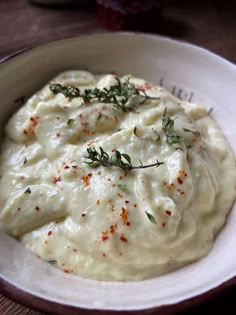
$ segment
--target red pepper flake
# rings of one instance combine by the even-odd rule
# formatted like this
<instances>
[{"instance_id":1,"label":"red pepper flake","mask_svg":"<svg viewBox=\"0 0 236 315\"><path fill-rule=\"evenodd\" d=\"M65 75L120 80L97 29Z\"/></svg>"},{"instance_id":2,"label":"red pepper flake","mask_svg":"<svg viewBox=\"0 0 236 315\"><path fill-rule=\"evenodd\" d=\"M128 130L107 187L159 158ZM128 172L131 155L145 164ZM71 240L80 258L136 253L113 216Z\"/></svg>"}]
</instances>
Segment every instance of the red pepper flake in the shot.
<instances>
[{"instance_id":1,"label":"red pepper flake","mask_svg":"<svg viewBox=\"0 0 236 315\"><path fill-rule=\"evenodd\" d=\"M108 181L111 181L111 178L108 178Z\"/></svg>"},{"instance_id":2,"label":"red pepper flake","mask_svg":"<svg viewBox=\"0 0 236 315\"><path fill-rule=\"evenodd\" d=\"M62 181L61 176L54 176L53 179L53 183L56 184L56 183L61 181L61 179Z\"/></svg>"},{"instance_id":3,"label":"red pepper flake","mask_svg":"<svg viewBox=\"0 0 236 315\"><path fill-rule=\"evenodd\" d=\"M121 193L117 193L118 197L123 198L123 195Z\"/></svg>"},{"instance_id":4,"label":"red pepper flake","mask_svg":"<svg viewBox=\"0 0 236 315\"><path fill-rule=\"evenodd\" d=\"M121 234L120 239L122 241L126 243L128 242L127 238L123 235L125 234Z\"/></svg>"},{"instance_id":5,"label":"red pepper flake","mask_svg":"<svg viewBox=\"0 0 236 315\"><path fill-rule=\"evenodd\" d=\"M67 269L62 270L65 272L63 273L69 273L71 272Z\"/></svg>"},{"instance_id":6,"label":"red pepper flake","mask_svg":"<svg viewBox=\"0 0 236 315\"><path fill-rule=\"evenodd\" d=\"M177 189L177 190L182 196L184 193L184 191L180 189Z\"/></svg>"},{"instance_id":7,"label":"red pepper flake","mask_svg":"<svg viewBox=\"0 0 236 315\"><path fill-rule=\"evenodd\" d=\"M90 179L92 177L92 173L88 173L87 175Z\"/></svg>"},{"instance_id":8,"label":"red pepper flake","mask_svg":"<svg viewBox=\"0 0 236 315\"><path fill-rule=\"evenodd\" d=\"M57 133L56 136L59 137L62 135L59 133Z\"/></svg>"},{"instance_id":9,"label":"red pepper flake","mask_svg":"<svg viewBox=\"0 0 236 315\"><path fill-rule=\"evenodd\" d=\"M116 185L117 184L113 184L112 187L115 187Z\"/></svg>"},{"instance_id":10,"label":"red pepper flake","mask_svg":"<svg viewBox=\"0 0 236 315\"><path fill-rule=\"evenodd\" d=\"M166 223L164 221L162 224L163 229L164 228L166 227Z\"/></svg>"},{"instance_id":11,"label":"red pepper flake","mask_svg":"<svg viewBox=\"0 0 236 315\"><path fill-rule=\"evenodd\" d=\"M123 224L126 224L128 220L128 212L126 208L124 207L121 208L120 216L122 220Z\"/></svg>"},{"instance_id":12,"label":"red pepper flake","mask_svg":"<svg viewBox=\"0 0 236 315\"><path fill-rule=\"evenodd\" d=\"M172 212L170 210L166 210L165 213L169 216L171 216Z\"/></svg>"},{"instance_id":13,"label":"red pepper flake","mask_svg":"<svg viewBox=\"0 0 236 315\"><path fill-rule=\"evenodd\" d=\"M107 236L102 236L102 241L105 241L109 239L109 237Z\"/></svg>"},{"instance_id":14,"label":"red pepper flake","mask_svg":"<svg viewBox=\"0 0 236 315\"><path fill-rule=\"evenodd\" d=\"M16 210L20 211L22 209L20 207Z\"/></svg>"},{"instance_id":15,"label":"red pepper flake","mask_svg":"<svg viewBox=\"0 0 236 315\"><path fill-rule=\"evenodd\" d=\"M89 177L86 175L87 176L82 176L81 179L86 187L90 185Z\"/></svg>"},{"instance_id":16,"label":"red pepper flake","mask_svg":"<svg viewBox=\"0 0 236 315\"><path fill-rule=\"evenodd\" d=\"M123 178L123 176L119 176L119 179L122 180Z\"/></svg>"},{"instance_id":17,"label":"red pepper flake","mask_svg":"<svg viewBox=\"0 0 236 315\"><path fill-rule=\"evenodd\" d=\"M77 249L73 249L73 252L77 252Z\"/></svg>"},{"instance_id":18,"label":"red pepper flake","mask_svg":"<svg viewBox=\"0 0 236 315\"><path fill-rule=\"evenodd\" d=\"M81 114L79 114L79 117L82 118L84 116Z\"/></svg>"},{"instance_id":19,"label":"red pepper flake","mask_svg":"<svg viewBox=\"0 0 236 315\"><path fill-rule=\"evenodd\" d=\"M178 176L177 180L179 184L183 184L183 180L179 177Z\"/></svg>"},{"instance_id":20,"label":"red pepper flake","mask_svg":"<svg viewBox=\"0 0 236 315\"><path fill-rule=\"evenodd\" d=\"M36 211L40 211L40 209L37 205L35 208Z\"/></svg>"},{"instance_id":21,"label":"red pepper flake","mask_svg":"<svg viewBox=\"0 0 236 315\"><path fill-rule=\"evenodd\" d=\"M96 202L97 207L99 204L100 206L100 202L99 198Z\"/></svg>"},{"instance_id":22,"label":"red pepper flake","mask_svg":"<svg viewBox=\"0 0 236 315\"><path fill-rule=\"evenodd\" d=\"M113 234L114 234L118 227L117 224L113 224L115 225L111 225L110 228L110 233Z\"/></svg>"},{"instance_id":23,"label":"red pepper flake","mask_svg":"<svg viewBox=\"0 0 236 315\"><path fill-rule=\"evenodd\" d=\"M26 136L28 133L29 132L25 129L23 129L23 132Z\"/></svg>"},{"instance_id":24,"label":"red pepper flake","mask_svg":"<svg viewBox=\"0 0 236 315\"><path fill-rule=\"evenodd\" d=\"M48 236L52 235L52 231L48 231Z\"/></svg>"},{"instance_id":25,"label":"red pepper flake","mask_svg":"<svg viewBox=\"0 0 236 315\"><path fill-rule=\"evenodd\" d=\"M82 215L80 216L85 217L86 215L86 213L82 213Z\"/></svg>"},{"instance_id":26,"label":"red pepper flake","mask_svg":"<svg viewBox=\"0 0 236 315\"><path fill-rule=\"evenodd\" d=\"M71 168L67 165L63 167L65 168L63 169L69 169Z\"/></svg>"},{"instance_id":27,"label":"red pepper flake","mask_svg":"<svg viewBox=\"0 0 236 315\"><path fill-rule=\"evenodd\" d=\"M137 204L132 205L136 208L137 208Z\"/></svg>"},{"instance_id":28,"label":"red pepper flake","mask_svg":"<svg viewBox=\"0 0 236 315\"><path fill-rule=\"evenodd\" d=\"M72 165L72 168L77 169L78 169L78 166L76 165Z\"/></svg>"},{"instance_id":29,"label":"red pepper flake","mask_svg":"<svg viewBox=\"0 0 236 315\"><path fill-rule=\"evenodd\" d=\"M131 201L128 200L126 200L125 203L127 204Z\"/></svg>"},{"instance_id":30,"label":"red pepper flake","mask_svg":"<svg viewBox=\"0 0 236 315\"><path fill-rule=\"evenodd\" d=\"M65 266L66 264L64 261L61 265L61 266Z\"/></svg>"},{"instance_id":31,"label":"red pepper flake","mask_svg":"<svg viewBox=\"0 0 236 315\"><path fill-rule=\"evenodd\" d=\"M129 221L125 224L128 226L132 225L131 224Z\"/></svg>"},{"instance_id":32,"label":"red pepper flake","mask_svg":"<svg viewBox=\"0 0 236 315\"><path fill-rule=\"evenodd\" d=\"M106 257L106 254L104 253L101 255L104 257Z\"/></svg>"}]
</instances>

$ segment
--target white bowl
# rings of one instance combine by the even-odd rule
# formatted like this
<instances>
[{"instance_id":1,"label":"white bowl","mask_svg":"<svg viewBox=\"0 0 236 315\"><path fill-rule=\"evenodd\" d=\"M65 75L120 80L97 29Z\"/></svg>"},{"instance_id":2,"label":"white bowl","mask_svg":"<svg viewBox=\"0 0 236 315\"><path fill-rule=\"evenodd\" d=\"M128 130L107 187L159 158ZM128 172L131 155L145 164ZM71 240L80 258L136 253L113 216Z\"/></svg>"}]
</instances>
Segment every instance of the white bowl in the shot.
<instances>
[{"instance_id":1,"label":"white bowl","mask_svg":"<svg viewBox=\"0 0 236 315\"><path fill-rule=\"evenodd\" d=\"M106 72L115 71L119 74L131 73L135 75L165 86L181 98L204 102L209 108L214 107L213 116L218 122L231 145L236 153L236 135L235 120L236 114L235 99L236 67L227 61L203 49L184 43L152 35L118 34L99 34L57 41L28 50L0 64L0 91L1 107L0 124L3 126L10 114L20 106L18 100L23 96L27 97L33 94L55 75L64 70L87 68L93 72ZM17 241L0 231L0 246L1 250L0 263L1 288L4 293L31 306L58 314L77 314L79 309L91 313L97 310L102 310L102 314L112 311L133 311L138 312L157 310L170 312L189 301L194 302L214 289L224 284L236 283L236 244L235 240L236 220L236 207L234 206L228 218L227 223L217 238L213 249L208 256L197 262L171 273L154 279L137 282L106 282L84 279L76 275L66 274L37 258L25 249Z\"/></svg>"}]
</instances>

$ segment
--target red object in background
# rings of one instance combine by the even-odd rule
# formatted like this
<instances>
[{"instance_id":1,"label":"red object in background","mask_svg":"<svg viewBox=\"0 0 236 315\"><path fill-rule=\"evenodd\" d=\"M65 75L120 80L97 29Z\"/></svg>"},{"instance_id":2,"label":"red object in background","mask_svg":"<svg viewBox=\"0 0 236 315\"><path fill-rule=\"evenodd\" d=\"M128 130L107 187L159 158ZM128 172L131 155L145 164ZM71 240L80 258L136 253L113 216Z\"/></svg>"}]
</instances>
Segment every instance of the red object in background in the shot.
<instances>
[{"instance_id":1,"label":"red object in background","mask_svg":"<svg viewBox=\"0 0 236 315\"><path fill-rule=\"evenodd\" d=\"M97 0L97 12L101 25L110 30L116 31L121 30L130 30L149 31L153 31L158 29L158 27L161 15L161 5L159 0Z\"/></svg>"}]
</instances>

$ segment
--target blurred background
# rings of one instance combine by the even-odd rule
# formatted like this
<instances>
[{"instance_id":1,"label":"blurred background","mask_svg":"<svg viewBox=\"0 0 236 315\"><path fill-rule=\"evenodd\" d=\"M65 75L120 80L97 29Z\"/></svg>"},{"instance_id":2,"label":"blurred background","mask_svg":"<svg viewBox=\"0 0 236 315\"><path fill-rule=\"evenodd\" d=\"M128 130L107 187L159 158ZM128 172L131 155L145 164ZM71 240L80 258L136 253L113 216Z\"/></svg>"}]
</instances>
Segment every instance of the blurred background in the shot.
<instances>
[{"instance_id":1,"label":"blurred background","mask_svg":"<svg viewBox=\"0 0 236 315\"><path fill-rule=\"evenodd\" d=\"M153 33L187 41L204 47L236 63L236 0L200 0L196 1L184 0L89 0L0 0L0 59L17 51L53 40L97 32L101 32L125 30L137 31Z\"/></svg>"}]
</instances>

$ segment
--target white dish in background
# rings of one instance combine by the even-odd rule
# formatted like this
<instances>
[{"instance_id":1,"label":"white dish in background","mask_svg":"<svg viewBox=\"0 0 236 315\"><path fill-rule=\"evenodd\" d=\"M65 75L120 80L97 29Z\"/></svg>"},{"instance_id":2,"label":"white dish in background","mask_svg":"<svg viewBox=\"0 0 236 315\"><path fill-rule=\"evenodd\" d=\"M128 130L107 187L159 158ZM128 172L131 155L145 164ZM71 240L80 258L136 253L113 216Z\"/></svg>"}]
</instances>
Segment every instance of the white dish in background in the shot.
<instances>
[{"instance_id":1,"label":"white dish in background","mask_svg":"<svg viewBox=\"0 0 236 315\"><path fill-rule=\"evenodd\" d=\"M28 97L33 94L54 76L64 70L87 68L93 72L104 72L115 71L119 74L130 73L166 87L180 97L191 101L204 103L209 109L213 107L213 116L219 124L236 154L236 136L235 119L236 115L235 98L236 67L227 61L203 49L184 43L152 35L139 35L124 33L91 35L57 41L31 49L3 62L0 66L0 86L1 108L0 123L2 127L10 114L19 107L20 101L16 101L24 96ZM196 302L199 296L207 295L207 292L218 287L224 283L236 283L236 248L235 241L236 219L236 205L228 217L227 223L216 239L213 249L208 256L195 263L189 265L169 274L153 279L137 282L106 282L84 279L76 275L66 274L37 258L31 253L24 249L22 245L12 238L0 231L0 245L1 249L0 264L0 280L2 291L16 299L35 307L58 314L76 314L80 308L88 311L103 310L103 314L110 311L134 311L139 312L156 310L171 312L184 305L189 298Z\"/></svg>"}]
</instances>

